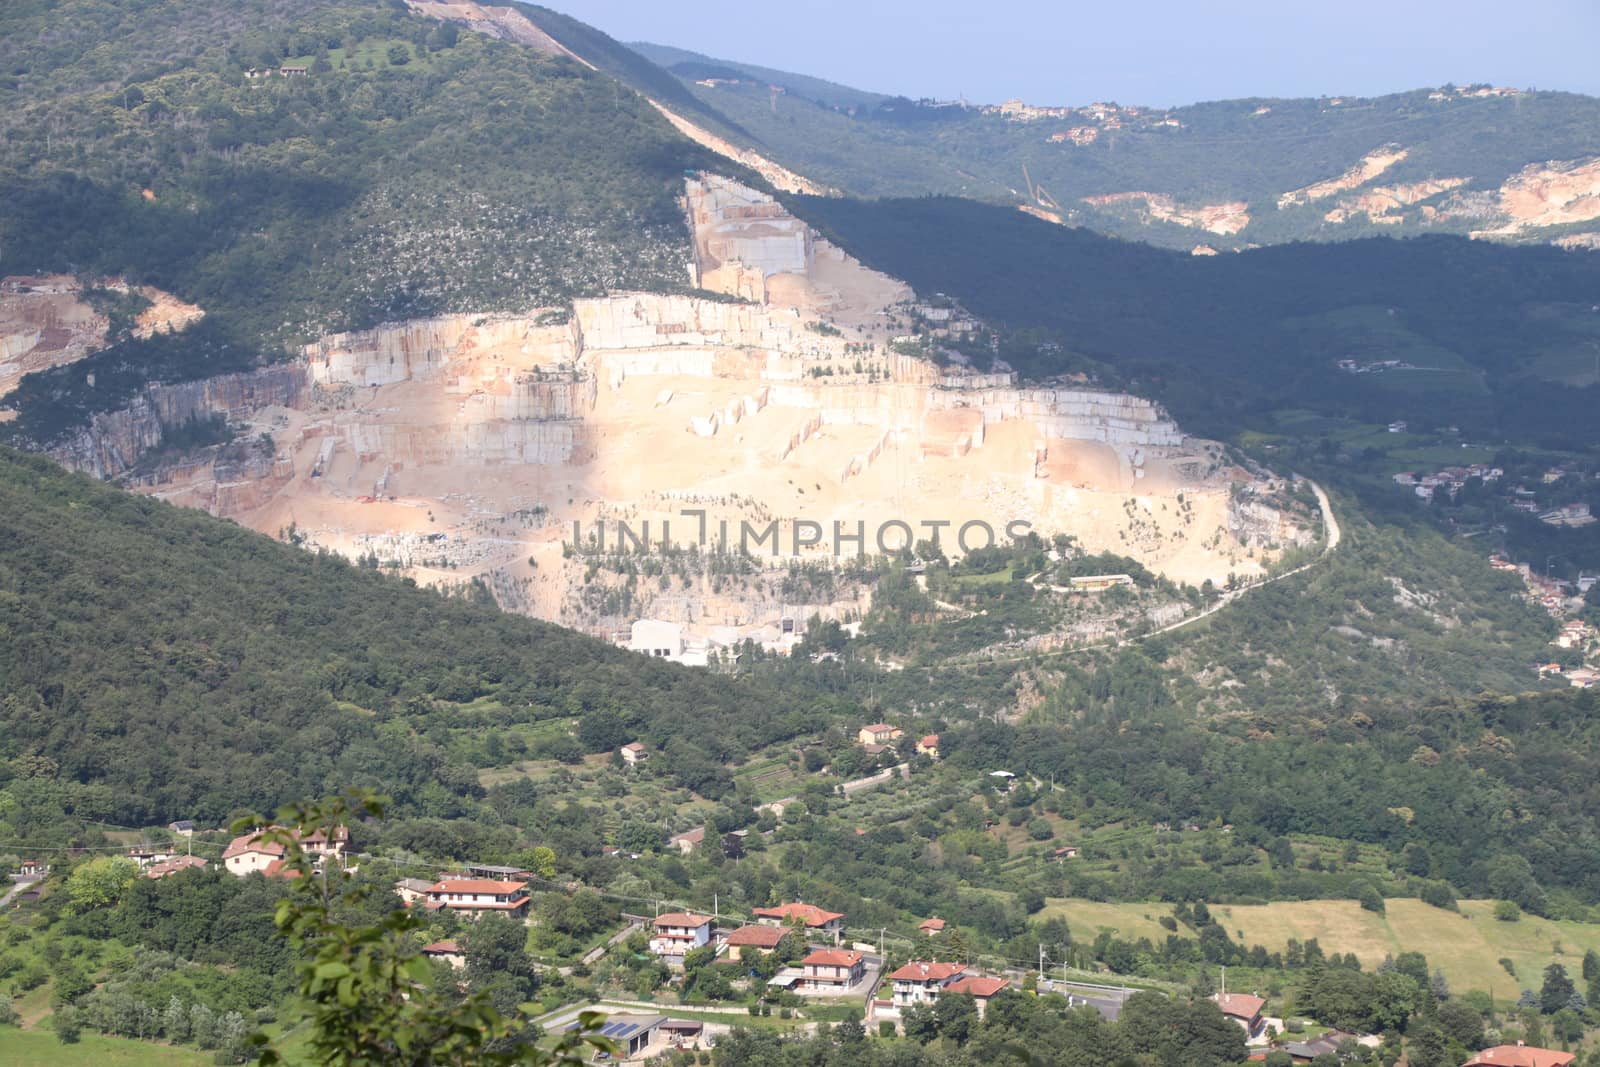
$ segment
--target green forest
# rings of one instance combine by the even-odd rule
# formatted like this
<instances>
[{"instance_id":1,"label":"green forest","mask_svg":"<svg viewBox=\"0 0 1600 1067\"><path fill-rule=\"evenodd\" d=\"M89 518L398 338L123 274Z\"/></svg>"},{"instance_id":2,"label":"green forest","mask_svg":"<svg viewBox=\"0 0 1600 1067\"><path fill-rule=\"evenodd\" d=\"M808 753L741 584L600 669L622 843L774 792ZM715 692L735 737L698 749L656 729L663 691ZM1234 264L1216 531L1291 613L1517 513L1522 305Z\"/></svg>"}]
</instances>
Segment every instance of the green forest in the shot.
<instances>
[{"instance_id":1,"label":"green forest","mask_svg":"<svg viewBox=\"0 0 1600 1067\"><path fill-rule=\"evenodd\" d=\"M449 311L524 310L619 288L682 289L688 243L676 202L683 174L711 157L676 133L640 96L565 57L551 57L407 13L403 5L352 0L262 0L199 6L174 0L7 4L0 18L0 187L9 208L0 219L0 275L68 270L90 278L113 275L166 289L208 311L203 324L187 334L114 344L72 367L30 377L7 402L21 412L7 432L23 440L47 441L95 411L115 407L146 381L198 378L284 357L289 346L325 333ZM293 62L309 67L304 77L245 76Z\"/></svg>"}]
</instances>

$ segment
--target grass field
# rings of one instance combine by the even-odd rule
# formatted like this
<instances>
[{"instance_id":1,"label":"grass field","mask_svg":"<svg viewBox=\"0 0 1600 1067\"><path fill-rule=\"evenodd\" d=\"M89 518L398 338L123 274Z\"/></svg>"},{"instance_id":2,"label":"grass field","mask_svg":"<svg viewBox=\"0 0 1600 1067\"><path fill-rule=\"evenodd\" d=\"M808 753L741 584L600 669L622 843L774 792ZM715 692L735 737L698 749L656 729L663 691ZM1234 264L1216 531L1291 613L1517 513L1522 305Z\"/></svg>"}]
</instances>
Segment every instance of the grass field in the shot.
<instances>
[{"instance_id":1,"label":"grass field","mask_svg":"<svg viewBox=\"0 0 1600 1067\"><path fill-rule=\"evenodd\" d=\"M1415 899L1390 899L1382 916L1362 910L1354 901L1299 901L1247 906L1213 905L1210 911L1235 940L1280 952L1289 939L1316 939L1325 952L1355 953L1366 969L1374 968L1385 956L1406 951L1424 951L1431 966L1442 970L1453 989L1492 991L1498 998L1524 988L1538 988L1545 965L1560 961L1575 975L1587 948L1600 949L1600 924L1552 921L1525 915L1518 923L1499 922L1492 918L1493 901L1460 901L1460 914L1428 906ZM1158 903L1110 904L1078 900L1052 900L1043 914L1065 916L1077 941L1091 940L1100 929L1110 929L1130 938L1147 937L1157 943L1168 935L1158 918L1170 914L1170 905ZM1511 959L1517 972L1515 980L1499 965L1500 958Z\"/></svg>"},{"instance_id":2,"label":"grass field","mask_svg":"<svg viewBox=\"0 0 1600 1067\"><path fill-rule=\"evenodd\" d=\"M198 1067L212 1062L212 1054L190 1049L170 1047L147 1042L84 1034L80 1042L71 1045L63 1044L49 1031L20 1029L0 1025L0 1063L10 1067Z\"/></svg>"}]
</instances>

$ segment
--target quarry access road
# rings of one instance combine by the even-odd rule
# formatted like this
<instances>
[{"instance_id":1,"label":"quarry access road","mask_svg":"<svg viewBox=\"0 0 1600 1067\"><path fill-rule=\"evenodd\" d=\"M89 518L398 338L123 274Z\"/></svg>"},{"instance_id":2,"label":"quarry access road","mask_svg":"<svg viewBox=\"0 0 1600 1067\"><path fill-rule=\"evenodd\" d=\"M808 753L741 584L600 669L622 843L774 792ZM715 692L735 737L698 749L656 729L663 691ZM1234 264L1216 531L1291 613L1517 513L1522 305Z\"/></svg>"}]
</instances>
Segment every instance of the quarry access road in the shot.
<instances>
[{"instance_id":1,"label":"quarry access road","mask_svg":"<svg viewBox=\"0 0 1600 1067\"><path fill-rule=\"evenodd\" d=\"M1252 591L1303 573L1324 561L1341 543L1342 531L1328 495L1316 481L1306 479L1318 502L1326 535L1323 550L1315 559L1285 572L1245 584L1222 594L1216 601L1199 612L1126 641L1115 639L1047 652L1031 652L971 661L964 666L988 666L1022 661L1040 656L1065 655L1100 648L1115 647L1175 631L1208 617Z\"/></svg>"}]
</instances>

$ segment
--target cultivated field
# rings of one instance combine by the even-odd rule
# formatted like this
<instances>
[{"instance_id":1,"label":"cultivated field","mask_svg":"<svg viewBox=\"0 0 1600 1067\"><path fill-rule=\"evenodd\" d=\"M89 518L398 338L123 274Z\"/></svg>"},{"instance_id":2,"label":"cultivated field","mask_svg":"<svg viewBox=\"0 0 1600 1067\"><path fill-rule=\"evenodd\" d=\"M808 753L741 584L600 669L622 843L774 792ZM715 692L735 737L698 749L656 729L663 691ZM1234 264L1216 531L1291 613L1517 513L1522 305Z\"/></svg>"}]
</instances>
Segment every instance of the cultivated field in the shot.
<instances>
[{"instance_id":1,"label":"cultivated field","mask_svg":"<svg viewBox=\"0 0 1600 1067\"><path fill-rule=\"evenodd\" d=\"M1576 975L1586 949L1600 949L1600 924L1556 922L1525 915L1516 923L1497 922L1492 916L1493 901L1460 901L1460 914L1428 906L1415 899L1390 899L1382 916L1362 910L1354 901L1300 901L1247 906L1214 905L1211 911L1236 941L1281 952L1289 939L1316 939L1325 952L1355 953L1367 969L1374 967L1387 955L1413 950L1424 952L1431 966L1442 970L1454 991L1480 989L1504 998L1526 988L1538 989L1544 967L1558 961ZM1168 933L1157 920L1170 912L1170 905L1158 903L1108 904L1077 900L1053 900L1044 914L1065 916L1077 941L1090 940L1101 929L1113 929L1125 937L1148 937L1158 944ZM1498 962L1502 957L1512 961L1517 972L1514 980Z\"/></svg>"},{"instance_id":2,"label":"cultivated field","mask_svg":"<svg viewBox=\"0 0 1600 1067\"><path fill-rule=\"evenodd\" d=\"M178 1048L127 1039L113 1038L85 1033L80 1042L69 1045L61 1043L51 1031L27 1031L0 1025L0 1062L10 1067L144 1067L189 1067L212 1063L212 1055L189 1048Z\"/></svg>"}]
</instances>

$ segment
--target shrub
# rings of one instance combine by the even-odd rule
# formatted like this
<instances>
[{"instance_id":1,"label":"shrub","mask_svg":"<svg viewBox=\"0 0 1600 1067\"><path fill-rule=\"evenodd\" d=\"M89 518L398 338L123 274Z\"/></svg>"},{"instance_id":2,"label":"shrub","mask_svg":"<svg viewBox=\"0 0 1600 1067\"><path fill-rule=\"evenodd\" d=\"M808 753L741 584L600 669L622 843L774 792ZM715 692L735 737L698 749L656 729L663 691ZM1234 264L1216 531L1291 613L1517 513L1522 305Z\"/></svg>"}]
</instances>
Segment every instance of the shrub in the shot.
<instances>
[{"instance_id":1,"label":"shrub","mask_svg":"<svg viewBox=\"0 0 1600 1067\"><path fill-rule=\"evenodd\" d=\"M1494 916L1496 920L1504 922L1515 922L1521 920L1521 910L1515 902L1507 900L1502 900L1497 902L1494 908Z\"/></svg>"}]
</instances>

